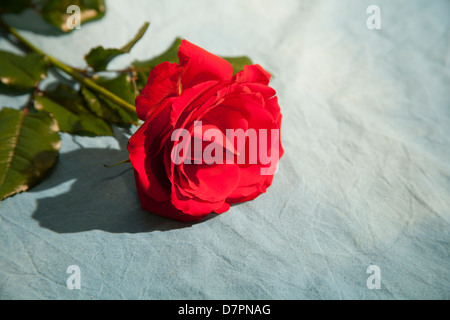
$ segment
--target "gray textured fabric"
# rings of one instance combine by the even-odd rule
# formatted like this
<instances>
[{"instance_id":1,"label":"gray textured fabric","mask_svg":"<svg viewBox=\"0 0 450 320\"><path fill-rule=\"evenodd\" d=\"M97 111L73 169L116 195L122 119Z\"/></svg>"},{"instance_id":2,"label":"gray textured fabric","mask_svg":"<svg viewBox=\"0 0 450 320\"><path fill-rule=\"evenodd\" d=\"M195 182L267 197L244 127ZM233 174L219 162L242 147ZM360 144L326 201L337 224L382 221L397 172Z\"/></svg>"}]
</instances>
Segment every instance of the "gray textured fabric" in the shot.
<instances>
[{"instance_id":1,"label":"gray textured fabric","mask_svg":"<svg viewBox=\"0 0 450 320\"><path fill-rule=\"evenodd\" d=\"M106 169L102 165L127 158L126 144L131 132L115 128L116 138L86 138L63 134L60 161L47 179L28 192L7 199L0 203L0 298L9 299L448 299L450 291L449 255L450 187L450 49L450 2L442 0L404 1L185 1L109 1L107 14L103 20L87 24L69 35L57 36L30 11L6 19L13 25L27 25L20 32L40 48L71 65L83 67L83 55L94 46L118 47L126 43L145 20L152 22L149 31L130 53L115 59L110 68L121 68L134 59L147 59L165 50L178 35L214 53L229 56L245 54L274 74L272 85L277 91L283 115L282 137L285 153L273 183L266 193L253 201L233 207L223 215L212 215L201 223L185 224L155 216L140 209L130 165ZM381 30L368 30L366 8L373 3L381 7ZM66 285L69 265L78 265L81 273L81 290L69 290ZM371 273L365 273L369 265L378 265L381 275L381 289L369 289L366 282ZM19 107L27 98L0 95L1 106ZM0 39L0 49L16 50L8 41Z\"/></svg>"}]
</instances>

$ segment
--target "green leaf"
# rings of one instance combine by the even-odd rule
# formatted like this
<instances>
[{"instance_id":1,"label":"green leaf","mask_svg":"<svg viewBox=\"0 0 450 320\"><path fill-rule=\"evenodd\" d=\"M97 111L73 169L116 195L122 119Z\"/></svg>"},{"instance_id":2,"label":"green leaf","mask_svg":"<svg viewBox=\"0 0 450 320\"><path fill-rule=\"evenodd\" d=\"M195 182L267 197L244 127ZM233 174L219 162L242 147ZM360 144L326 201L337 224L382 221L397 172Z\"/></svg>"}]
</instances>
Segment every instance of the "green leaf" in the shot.
<instances>
[{"instance_id":1,"label":"green leaf","mask_svg":"<svg viewBox=\"0 0 450 320\"><path fill-rule=\"evenodd\" d=\"M94 114L100 118L105 120L110 123L122 123L121 119L117 112L109 107L106 103L102 101L95 93L86 87L82 86L81 91L82 95L86 103L86 105Z\"/></svg>"},{"instance_id":2,"label":"green leaf","mask_svg":"<svg viewBox=\"0 0 450 320\"><path fill-rule=\"evenodd\" d=\"M102 71L106 70L108 64L116 57L125 53L119 49L106 49L101 46L99 46L92 49L85 57L85 59L88 65L93 68L94 71Z\"/></svg>"},{"instance_id":3,"label":"green leaf","mask_svg":"<svg viewBox=\"0 0 450 320\"><path fill-rule=\"evenodd\" d=\"M136 43L143 37L147 30L149 26L149 22L145 22L144 24L139 30L133 39L126 44L126 45L119 49L125 53L129 53Z\"/></svg>"},{"instance_id":4,"label":"green leaf","mask_svg":"<svg viewBox=\"0 0 450 320\"><path fill-rule=\"evenodd\" d=\"M35 96L35 109L41 111L45 111L52 114L52 115L56 120L61 131L64 132L73 133L77 131L80 120L78 116L63 107L59 104L42 95Z\"/></svg>"},{"instance_id":5,"label":"green leaf","mask_svg":"<svg viewBox=\"0 0 450 320\"><path fill-rule=\"evenodd\" d=\"M48 113L42 112L31 114L27 110L21 111L10 108L3 108L0 112L0 200L26 190L40 182L45 176L57 161L58 154L61 144L60 137L58 133L59 129L57 123Z\"/></svg>"},{"instance_id":6,"label":"green leaf","mask_svg":"<svg viewBox=\"0 0 450 320\"><path fill-rule=\"evenodd\" d=\"M108 122L122 125L126 125L138 122L137 114L128 112L118 105L96 94L88 88L83 86L81 90L83 96L86 102L86 106L95 114ZM93 79L97 84L103 87L107 90L113 93L127 102L133 105L136 96L131 79L127 74L121 74L117 77L111 79L103 77L98 77Z\"/></svg>"},{"instance_id":7,"label":"green leaf","mask_svg":"<svg viewBox=\"0 0 450 320\"><path fill-rule=\"evenodd\" d=\"M173 63L178 63L178 50L181 44L182 38L177 38L166 51L159 55L151 59L142 61L134 61L131 66L133 67L137 77L137 84L139 92L146 85L149 73L154 67L163 62L167 61Z\"/></svg>"},{"instance_id":8,"label":"green leaf","mask_svg":"<svg viewBox=\"0 0 450 320\"><path fill-rule=\"evenodd\" d=\"M13 1L2 1L2 3L0 9L0 14L7 13L13 13L17 14L20 13L31 6L31 0L15 0Z\"/></svg>"},{"instance_id":9,"label":"green leaf","mask_svg":"<svg viewBox=\"0 0 450 320\"><path fill-rule=\"evenodd\" d=\"M69 32L73 30L67 27L67 19L73 14L71 13L67 13L67 8L71 5L77 5L80 9L80 21L81 25L87 22L100 19L105 15L106 8L104 0L46 0L41 10L43 19L58 28L63 32Z\"/></svg>"},{"instance_id":10,"label":"green leaf","mask_svg":"<svg viewBox=\"0 0 450 320\"><path fill-rule=\"evenodd\" d=\"M238 57L221 57L226 60L232 65L233 69L233 74L235 74L242 70L245 65L252 65L253 63L251 59L246 56L242 56Z\"/></svg>"},{"instance_id":11,"label":"green leaf","mask_svg":"<svg viewBox=\"0 0 450 320\"><path fill-rule=\"evenodd\" d=\"M114 78L98 77L93 79L97 84L101 86L115 94L130 104L134 105L135 95L132 84L130 76L122 73L118 76Z\"/></svg>"},{"instance_id":12,"label":"green leaf","mask_svg":"<svg viewBox=\"0 0 450 320\"><path fill-rule=\"evenodd\" d=\"M89 66L93 68L95 72L96 71L102 71L106 70L107 66L112 60L118 56L129 52L133 47L142 37L145 33L148 28L149 24L147 21L140 29L133 39L120 49L113 49L115 48L106 49L101 46L94 48L84 57Z\"/></svg>"},{"instance_id":13,"label":"green leaf","mask_svg":"<svg viewBox=\"0 0 450 320\"><path fill-rule=\"evenodd\" d=\"M78 134L83 135L111 136L115 136L114 135L113 131L110 125L102 119L94 115L90 114L83 113L79 115L81 128L78 132Z\"/></svg>"},{"instance_id":14,"label":"green leaf","mask_svg":"<svg viewBox=\"0 0 450 320\"><path fill-rule=\"evenodd\" d=\"M78 92L73 89L68 85L59 83L55 86L50 86L45 89L45 96L63 106L72 112L77 114L84 113L88 113L89 111L83 104L83 99L79 92Z\"/></svg>"},{"instance_id":15,"label":"green leaf","mask_svg":"<svg viewBox=\"0 0 450 320\"><path fill-rule=\"evenodd\" d=\"M44 110L52 114L52 115L57 121L61 131L74 134L83 135L102 135L113 136L113 132L111 126L103 120L91 113L82 104L82 98L73 90L69 87L61 83L55 90L46 92L39 93L35 98L35 109L40 110Z\"/></svg>"},{"instance_id":16,"label":"green leaf","mask_svg":"<svg viewBox=\"0 0 450 320\"><path fill-rule=\"evenodd\" d=\"M0 74L0 87L8 93L22 93L34 89L46 76L48 64L44 57L37 53L30 53L25 56L21 56L5 51L0 51L0 59L1 63Z\"/></svg>"}]
</instances>

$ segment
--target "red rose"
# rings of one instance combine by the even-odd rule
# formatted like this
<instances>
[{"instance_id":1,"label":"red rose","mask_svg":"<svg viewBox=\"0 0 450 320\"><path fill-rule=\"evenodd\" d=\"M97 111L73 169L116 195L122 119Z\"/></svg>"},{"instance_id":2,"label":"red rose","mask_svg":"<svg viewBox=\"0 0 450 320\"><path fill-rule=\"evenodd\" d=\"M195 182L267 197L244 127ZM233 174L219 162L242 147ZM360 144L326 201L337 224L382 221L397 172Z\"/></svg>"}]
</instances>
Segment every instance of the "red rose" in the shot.
<instances>
[{"instance_id":1,"label":"red rose","mask_svg":"<svg viewBox=\"0 0 450 320\"><path fill-rule=\"evenodd\" d=\"M180 64L164 62L154 68L149 76L147 84L135 101L138 117L145 122L130 139L128 146L129 156L134 169L137 189L143 209L159 215L183 221L196 221L213 212L222 213L228 210L231 204L250 200L265 192L272 182L276 166L283 153L279 135L282 118L275 90L268 86L270 75L260 65L248 65L233 77L232 66L225 60L183 40L178 53Z\"/></svg>"}]
</instances>

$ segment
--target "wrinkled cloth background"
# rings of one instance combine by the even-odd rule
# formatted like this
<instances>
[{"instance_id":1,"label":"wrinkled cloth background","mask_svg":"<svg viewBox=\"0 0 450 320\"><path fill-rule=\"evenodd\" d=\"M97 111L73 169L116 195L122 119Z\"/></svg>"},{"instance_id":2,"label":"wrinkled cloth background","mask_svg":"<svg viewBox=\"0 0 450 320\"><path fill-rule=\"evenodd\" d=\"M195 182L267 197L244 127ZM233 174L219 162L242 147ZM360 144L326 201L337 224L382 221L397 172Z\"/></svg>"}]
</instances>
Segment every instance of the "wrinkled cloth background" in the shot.
<instances>
[{"instance_id":1,"label":"wrinkled cloth background","mask_svg":"<svg viewBox=\"0 0 450 320\"><path fill-rule=\"evenodd\" d=\"M283 115L282 138L285 151L273 184L266 193L253 201L235 206L222 215L212 215L202 223L184 224L144 212L140 207L130 164L105 170L103 163L114 163L127 158L126 143L133 130L115 129L116 137L87 138L63 134L60 161L47 180L27 192L0 202L0 299L450 299L450 249L450 193L450 2L445 0L385 1L378 0L312 1L188 1L108 0L105 19L87 24L67 35L57 35L32 12L7 17L7 21L40 48L70 65L84 67L83 57L93 46L120 47L132 38L144 21L152 22L148 32L130 53L115 59L110 68L121 68L136 59L148 59L164 51L179 36L222 56L247 55L275 75L271 84L277 91ZM381 30L368 30L366 8L373 3L381 7ZM81 290L69 290L66 286L69 265L78 265L81 272ZM381 288L370 290L366 285L369 265L378 265L381 273ZM19 107L28 98L0 95L1 106ZM1 38L0 49L18 52L6 39Z\"/></svg>"}]
</instances>

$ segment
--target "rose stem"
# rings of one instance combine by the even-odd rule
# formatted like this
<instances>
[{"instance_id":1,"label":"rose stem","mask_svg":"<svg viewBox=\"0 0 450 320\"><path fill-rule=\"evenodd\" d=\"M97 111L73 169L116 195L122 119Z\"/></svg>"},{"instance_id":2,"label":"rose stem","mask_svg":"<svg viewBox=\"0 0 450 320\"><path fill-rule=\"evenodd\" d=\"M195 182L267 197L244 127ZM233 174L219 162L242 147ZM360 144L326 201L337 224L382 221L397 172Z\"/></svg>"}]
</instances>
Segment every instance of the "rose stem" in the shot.
<instances>
[{"instance_id":1,"label":"rose stem","mask_svg":"<svg viewBox=\"0 0 450 320\"><path fill-rule=\"evenodd\" d=\"M130 159L125 159L127 160L123 160L117 163L110 165L108 165L104 164L104 167L109 168L110 168L126 163L130 162Z\"/></svg>"},{"instance_id":2,"label":"rose stem","mask_svg":"<svg viewBox=\"0 0 450 320\"><path fill-rule=\"evenodd\" d=\"M53 57L47 54L35 46L26 39L20 35L20 34L15 28L11 27L5 23L1 18L0 20L0 24L7 32L11 34L16 38L24 45L31 50L44 56L51 64L60 69L71 76L77 81L118 105L129 112L136 113L135 107L121 98L112 93L85 76L79 72L76 71L71 67L65 64Z\"/></svg>"}]
</instances>

